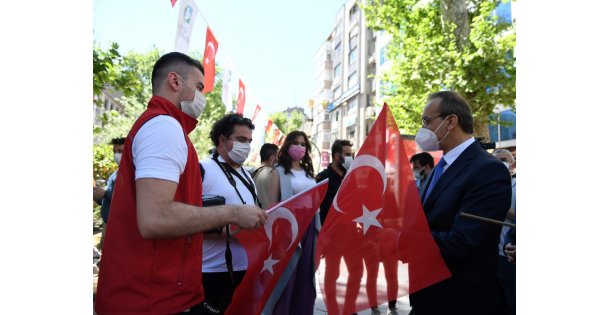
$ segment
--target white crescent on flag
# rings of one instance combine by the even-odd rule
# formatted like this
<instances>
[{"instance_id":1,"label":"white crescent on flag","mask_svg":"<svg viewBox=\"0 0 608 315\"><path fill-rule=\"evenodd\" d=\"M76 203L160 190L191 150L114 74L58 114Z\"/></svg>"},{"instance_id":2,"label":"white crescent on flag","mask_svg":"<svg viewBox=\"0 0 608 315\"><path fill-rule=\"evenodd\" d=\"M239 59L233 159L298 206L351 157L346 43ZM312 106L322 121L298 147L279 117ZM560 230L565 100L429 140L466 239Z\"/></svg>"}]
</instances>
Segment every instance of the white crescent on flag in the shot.
<instances>
[{"instance_id":1,"label":"white crescent on flag","mask_svg":"<svg viewBox=\"0 0 608 315\"><path fill-rule=\"evenodd\" d=\"M244 89L241 87L239 87L239 103L242 100L245 94Z\"/></svg>"},{"instance_id":2,"label":"white crescent on flag","mask_svg":"<svg viewBox=\"0 0 608 315\"><path fill-rule=\"evenodd\" d=\"M213 52L212 53L211 55L213 59L215 59L216 53L216 49L215 45L211 42L210 41L207 45L207 49L209 49ZM209 63L209 58L208 56L205 60L205 63Z\"/></svg>"},{"instance_id":3,"label":"white crescent on flag","mask_svg":"<svg viewBox=\"0 0 608 315\"><path fill-rule=\"evenodd\" d=\"M265 231L270 242L269 249L272 244L272 231L274 222L278 219L283 219L287 220L290 224L291 228L291 241L288 250L292 246L296 239L298 235L298 224L296 219L292 212L288 208L280 207L273 211L268 214L268 218L264 226Z\"/></svg>"},{"instance_id":4,"label":"white crescent on flag","mask_svg":"<svg viewBox=\"0 0 608 315\"><path fill-rule=\"evenodd\" d=\"M384 164L376 157L371 155L362 155L356 157L353 162L351 167L348 170L346 176L343 181L343 183L349 180L351 173L356 169L360 167L367 166L372 168L376 170L383 179L383 189L382 194L384 195L386 188L387 181ZM344 186L345 185L341 185L333 201L333 205L336 211L344 213L339 207L337 202L337 198Z\"/></svg>"}]
</instances>

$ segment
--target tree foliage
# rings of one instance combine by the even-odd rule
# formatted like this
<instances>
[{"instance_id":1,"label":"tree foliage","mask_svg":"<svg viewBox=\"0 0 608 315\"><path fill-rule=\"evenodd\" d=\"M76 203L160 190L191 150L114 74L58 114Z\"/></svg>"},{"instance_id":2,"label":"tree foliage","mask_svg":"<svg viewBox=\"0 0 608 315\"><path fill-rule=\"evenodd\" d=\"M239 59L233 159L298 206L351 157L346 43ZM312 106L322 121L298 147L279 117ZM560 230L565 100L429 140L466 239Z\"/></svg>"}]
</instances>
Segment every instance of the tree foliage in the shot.
<instances>
[{"instance_id":1,"label":"tree foliage","mask_svg":"<svg viewBox=\"0 0 608 315\"><path fill-rule=\"evenodd\" d=\"M285 135L292 131L297 130L301 127L305 120L304 116L301 112L297 111L292 111L289 116L289 118L285 112L276 112L270 115L270 119L272 119L272 121ZM270 135L271 139L273 135Z\"/></svg>"},{"instance_id":2,"label":"tree foliage","mask_svg":"<svg viewBox=\"0 0 608 315\"><path fill-rule=\"evenodd\" d=\"M495 10L500 1L460 0L443 1L439 0L420 1L414 0L369 0L364 8L368 25L375 30L383 30L392 36L388 49L388 59L393 62L391 70L379 77L388 84L381 88L400 128L407 133L414 133L420 125L420 117L428 95L434 92L447 89L457 91L467 99L473 111L476 135L488 137L487 126L489 116L498 104L515 109L515 79L516 71L513 51L515 44L515 24L499 22ZM465 9L458 12L459 7Z\"/></svg>"},{"instance_id":3,"label":"tree foliage","mask_svg":"<svg viewBox=\"0 0 608 315\"><path fill-rule=\"evenodd\" d=\"M140 57L135 55L127 56L123 57L118 51L119 45L114 42L109 49L105 50L97 46L93 50L93 91L94 95L100 95L104 89L119 92L126 96L142 97L144 91L145 81L141 81L142 77L138 72L134 71L135 67L139 66L138 61L133 57Z\"/></svg>"}]
</instances>

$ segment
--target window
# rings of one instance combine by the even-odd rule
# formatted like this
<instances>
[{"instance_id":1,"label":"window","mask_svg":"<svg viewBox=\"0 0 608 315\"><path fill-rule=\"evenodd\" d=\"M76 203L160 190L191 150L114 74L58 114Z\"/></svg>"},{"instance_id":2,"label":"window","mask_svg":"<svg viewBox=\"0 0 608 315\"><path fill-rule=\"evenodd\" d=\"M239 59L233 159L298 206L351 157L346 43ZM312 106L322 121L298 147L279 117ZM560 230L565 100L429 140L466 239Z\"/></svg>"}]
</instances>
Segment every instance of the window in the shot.
<instances>
[{"instance_id":1,"label":"window","mask_svg":"<svg viewBox=\"0 0 608 315\"><path fill-rule=\"evenodd\" d=\"M380 61L380 65L383 65L386 61L386 46L385 46L380 49L380 55L379 57Z\"/></svg>"},{"instance_id":2,"label":"window","mask_svg":"<svg viewBox=\"0 0 608 315\"><path fill-rule=\"evenodd\" d=\"M336 79L340 79L341 75L341 63L339 63L335 66L334 71L334 78Z\"/></svg>"},{"instance_id":3,"label":"window","mask_svg":"<svg viewBox=\"0 0 608 315\"><path fill-rule=\"evenodd\" d=\"M340 110L339 109L335 111L335 116L334 114L335 120L337 123L339 120L339 114Z\"/></svg>"},{"instance_id":4,"label":"window","mask_svg":"<svg viewBox=\"0 0 608 315\"><path fill-rule=\"evenodd\" d=\"M349 64L350 64L354 63L357 59L358 36L358 35L356 28L349 36Z\"/></svg>"},{"instance_id":5,"label":"window","mask_svg":"<svg viewBox=\"0 0 608 315\"><path fill-rule=\"evenodd\" d=\"M338 58L342 53L342 51L341 42L338 42L335 47L335 53L337 57Z\"/></svg>"},{"instance_id":6,"label":"window","mask_svg":"<svg viewBox=\"0 0 608 315\"><path fill-rule=\"evenodd\" d=\"M355 31L355 33L351 34L349 41L349 48L350 50L355 49L358 45L358 35Z\"/></svg>"},{"instance_id":7,"label":"window","mask_svg":"<svg viewBox=\"0 0 608 315\"><path fill-rule=\"evenodd\" d=\"M347 138L350 140L354 140L355 136L355 130L356 124L351 126L350 126L346 128Z\"/></svg>"},{"instance_id":8,"label":"window","mask_svg":"<svg viewBox=\"0 0 608 315\"><path fill-rule=\"evenodd\" d=\"M348 80L348 87L349 89L356 85L358 82L357 71L356 71L349 75Z\"/></svg>"},{"instance_id":9,"label":"window","mask_svg":"<svg viewBox=\"0 0 608 315\"><path fill-rule=\"evenodd\" d=\"M349 113L355 110L358 104L358 99L356 98L352 98L347 104L347 110Z\"/></svg>"},{"instance_id":10,"label":"window","mask_svg":"<svg viewBox=\"0 0 608 315\"><path fill-rule=\"evenodd\" d=\"M333 94L333 100L336 100L339 96L340 98L341 92L341 90L339 85L334 89Z\"/></svg>"},{"instance_id":11,"label":"window","mask_svg":"<svg viewBox=\"0 0 608 315\"><path fill-rule=\"evenodd\" d=\"M349 65L355 63L357 59L357 49L352 49L354 50L351 50L348 57L349 61Z\"/></svg>"},{"instance_id":12,"label":"window","mask_svg":"<svg viewBox=\"0 0 608 315\"><path fill-rule=\"evenodd\" d=\"M355 5L349 10L349 21L353 22L352 21L353 19L358 17L357 12L358 14L358 7L359 6Z\"/></svg>"}]
</instances>

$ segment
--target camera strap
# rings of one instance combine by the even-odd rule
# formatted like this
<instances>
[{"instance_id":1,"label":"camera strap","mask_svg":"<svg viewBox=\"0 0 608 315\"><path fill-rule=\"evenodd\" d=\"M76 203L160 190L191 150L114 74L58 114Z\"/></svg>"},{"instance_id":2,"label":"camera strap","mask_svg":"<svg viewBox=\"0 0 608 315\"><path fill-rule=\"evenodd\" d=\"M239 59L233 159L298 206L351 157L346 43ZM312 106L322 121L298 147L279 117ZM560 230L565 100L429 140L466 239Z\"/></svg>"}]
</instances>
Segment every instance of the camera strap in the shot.
<instances>
[{"instance_id":1,"label":"camera strap","mask_svg":"<svg viewBox=\"0 0 608 315\"><path fill-rule=\"evenodd\" d=\"M231 237L229 225L227 225L225 229L226 231L226 244L225 257L226 265L231 279L233 290L235 286L235 282L233 272L232 255L230 247L230 235ZM236 182L229 171L227 170L225 164L218 161L218 154L216 150L212 158L224 173L228 180L231 185L234 188L242 203L245 204L245 202L236 186Z\"/></svg>"},{"instance_id":2,"label":"camera strap","mask_svg":"<svg viewBox=\"0 0 608 315\"><path fill-rule=\"evenodd\" d=\"M253 183L245 173L245 170L241 167L242 176L241 174L240 174L235 170L231 167L229 167L229 171L241 180L241 181L249 191L251 194L253 198L255 203L261 208L261 203L259 200L255 191L254 185Z\"/></svg>"}]
</instances>

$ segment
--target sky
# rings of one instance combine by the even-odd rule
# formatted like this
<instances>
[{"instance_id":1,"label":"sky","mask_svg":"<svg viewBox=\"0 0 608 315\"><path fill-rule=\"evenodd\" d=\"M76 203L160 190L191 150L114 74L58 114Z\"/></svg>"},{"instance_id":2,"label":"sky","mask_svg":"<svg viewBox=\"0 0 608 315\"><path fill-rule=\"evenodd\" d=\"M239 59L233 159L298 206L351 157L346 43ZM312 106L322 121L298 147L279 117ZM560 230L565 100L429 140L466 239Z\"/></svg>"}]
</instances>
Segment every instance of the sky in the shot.
<instances>
[{"instance_id":1,"label":"sky","mask_svg":"<svg viewBox=\"0 0 608 315\"><path fill-rule=\"evenodd\" d=\"M233 86L238 83L238 78L242 79L247 89L247 105L258 104L268 113L296 106L307 108L307 101L313 97L315 54L332 30L336 14L346 0L314 0L304 1L270 0L261 1L229 0L216 1L194 0L200 11L195 21L189 51L197 50L202 53L205 42L205 36L208 22L219 44L216 61L220 64L229 62L233 68ZM180 0L173 9L169 0L93 0L93 41L103 48L107 48L112 40L119 44L121 54L128 51L145 52L156 46L164 52L173 51L175 39ZM238 89L232 88L233 94Z\"/></svg>"}]
</instances>

